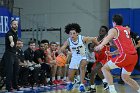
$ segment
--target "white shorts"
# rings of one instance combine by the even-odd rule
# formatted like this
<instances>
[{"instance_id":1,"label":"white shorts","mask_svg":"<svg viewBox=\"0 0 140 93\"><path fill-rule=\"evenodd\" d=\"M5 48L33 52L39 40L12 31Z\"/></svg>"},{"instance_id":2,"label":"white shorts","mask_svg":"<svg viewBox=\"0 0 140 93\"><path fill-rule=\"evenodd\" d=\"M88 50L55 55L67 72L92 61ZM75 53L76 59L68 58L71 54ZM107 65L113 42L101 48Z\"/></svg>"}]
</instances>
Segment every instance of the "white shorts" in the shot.
<instances>
[{"instance_id":1,"label":"white shorts","mask_svg":"<svg viewBox=\"0 0 140 93\"><path fill-rule=\"evenodd\" d=\"M69 68L72 69L78 69L80 65L80 63L82 59L86 59L86 57L73 57L72 56L71 61L69 65Z\"/></svg>"}]
</instances>

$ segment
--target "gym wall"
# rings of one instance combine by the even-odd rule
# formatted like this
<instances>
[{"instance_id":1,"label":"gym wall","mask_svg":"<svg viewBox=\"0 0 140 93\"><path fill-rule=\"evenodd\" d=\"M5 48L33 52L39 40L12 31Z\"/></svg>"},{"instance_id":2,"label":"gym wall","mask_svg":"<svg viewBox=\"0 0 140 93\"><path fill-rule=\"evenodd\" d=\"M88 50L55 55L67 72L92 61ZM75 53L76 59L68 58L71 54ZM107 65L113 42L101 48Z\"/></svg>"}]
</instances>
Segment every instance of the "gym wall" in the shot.
<instances>
[{"instance_id":1,"label":"gym wall","mask_svg":"<svg viewBox=\"0 0 140 93\"><path fill-rule=\"evenodd\" d=\"M139 3L140 5L140 0L110 0L110 4L109 15L109 19L108 17L109 21L109 26L111 29L112 25L112 16L115 14L121 14L123 16L124 20L123 25L130 25L132 31L136 33L138 33L139 37L140 36L140 32L139 25L140 27L140 23L139 19L140 21L139 15L140 17L140 7ZM117 72L118 68L117 70L113 70L112 73L115 74L120 74L118 70ZM134 69L133 74L140 74L140 71L135 70ZM140 66L140 61L139 64Z\"/></svg>"}]
</instances>

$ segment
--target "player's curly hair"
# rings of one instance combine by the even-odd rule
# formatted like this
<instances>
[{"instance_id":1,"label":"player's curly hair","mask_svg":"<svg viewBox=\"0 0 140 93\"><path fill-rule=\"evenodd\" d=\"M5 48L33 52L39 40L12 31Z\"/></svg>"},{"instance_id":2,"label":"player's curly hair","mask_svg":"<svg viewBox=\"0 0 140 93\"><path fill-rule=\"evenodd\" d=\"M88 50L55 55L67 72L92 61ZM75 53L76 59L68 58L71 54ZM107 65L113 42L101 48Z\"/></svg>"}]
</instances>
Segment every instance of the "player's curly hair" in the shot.
<instances>
[{"instance_id":1,"label":"player's curly hair","mask_svg":"<svg viewBox=\"0 0 140 93\"><path fill-rule=\"evenodd\" d=\"M70 31L73 30L74 30L78 33L82 32L81 31L81 26L80 28L79 24L75 23L72 23L65 26L65 31L68 35Z\"/></svg>"}]
</instances>

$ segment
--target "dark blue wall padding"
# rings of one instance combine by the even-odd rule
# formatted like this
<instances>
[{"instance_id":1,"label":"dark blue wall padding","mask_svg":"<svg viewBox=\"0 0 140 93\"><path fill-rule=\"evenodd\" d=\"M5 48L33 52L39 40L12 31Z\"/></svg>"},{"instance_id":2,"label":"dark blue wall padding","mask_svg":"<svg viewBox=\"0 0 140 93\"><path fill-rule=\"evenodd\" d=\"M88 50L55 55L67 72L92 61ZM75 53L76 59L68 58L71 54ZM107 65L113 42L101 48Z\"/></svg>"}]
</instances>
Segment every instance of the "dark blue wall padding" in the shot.
<instances>
[{"instance_id":1,"label":"dark blue wall padding","mask_svg":"<svg viewBox=\"0 0 140 93\"><path fill-rule=\"evenodd\" d=\"M133 9L133 18L131 19L133 22L133 31L134 31L140 35L140 9Z\"/></svg>"},{"instance_id":2,"label":"dark blue wall padding","mask_svg":"<svg viewBox=\"0 0 140 93\"><path fill-rule=\"evenodd\" d=\"M115 14L121 14L122 15L124 20L123 25L129 25L131 27L131 31L138 33L140 36L140 9L136 9L124 8L118 8L116 9L110 9L109 12L109 28L112 28L112 16ZM119 75L120 74L120 70L119 69L116 69L111 71L114 75L115 74ZM132 74L140 74L140 71L134 70Z\"/></svg>"},{"instance_id":3,"label":"dark blue wall padding","mask_svg":"<svg viewBox=\"0 0 140 93\"><path fill-rule=\"evenodd\" d=\"M6 8L4 7L0 7L0 37L4 37L5 36L5 32L6 34L7 32L10 28L10 21L14 19L16 20L21 18L18 17L20 16L13 16L10 11ZM20 39L21 35L21 31L20 22L19 22L18 31L18 36ZM19 21L20 21L21 20L17 20ZM3 29L2 30L2 28L3 28Z\"/></svg>"},{"instance_id":4,"label":"dark blue wall padding","mask_svg":"<svg viewBox=\"0 0 140 93\"><path fill-rule=\"evenodd\" d=\"M113 27L112 26L112 16L115 14L121 14L122 15L124 20L122 21L124 21L123 24L124 25L129 25L130 26L132 31L138 33L140 36L140 28L139 30L140 22L140 9L136 9L124 8L118 8L120 9L116 8L118 9L110 9L109 12L109 28Z\"/></svg>"},{"instance_id":5,"label":"dark blue wall padding","mask_svg":"<svg viewBox=\"0 0 140 93\"><path fill-rule=\"evenodd\" d=\"M133 9L126 8L128 9L123 9L119 8L121 9L110 9L109 12L109 26L111 29L112 25L112 18L114 14L118 14L122 15L124 20L123 25L130 24L131 20L131 16L132 12L131 14L132 10Z\"/></svg>"}]
</instances>

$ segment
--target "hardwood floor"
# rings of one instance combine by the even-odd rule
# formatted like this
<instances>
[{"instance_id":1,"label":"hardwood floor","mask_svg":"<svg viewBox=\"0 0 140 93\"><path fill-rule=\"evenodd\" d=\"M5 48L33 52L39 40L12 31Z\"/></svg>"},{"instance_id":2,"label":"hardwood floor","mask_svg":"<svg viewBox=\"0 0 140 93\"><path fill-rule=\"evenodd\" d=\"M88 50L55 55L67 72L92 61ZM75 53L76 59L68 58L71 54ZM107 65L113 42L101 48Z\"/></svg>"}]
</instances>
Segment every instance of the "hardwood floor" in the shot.
<instances>
[{"instance_id":1,"label":"hardwood floor","mask_svg":"<svg viewBox=\"0 0 140 93\"><path fill-rule=\"evenodd\" d=\"M35 87L32 91L31 89L29 90L25 90L24 92L22 91L17 91L13 93L80 93L78 90L79 84L75 84L74 87L75 88L71 91L67 91L66 89L66 85L51 86L43 87ZM118 79L118 77L115 77L114 80L115 87L118 93L138 93L131 88L131 87L126 84L125 85L121 85L117 83ZM100 84L96 86L96 88L97 92L95 93L109 93L108 90L104 91L103 86L104 85ZM140 86L140 75L138 76L132 76L139 84ZM4 89L4 87L1 91L0 89L0 93L6 93ZM89 86L87 86L86 89L87 90ZM83 93L87 93L89 92L85 92Z\"/></svg>"}]
</instances>

